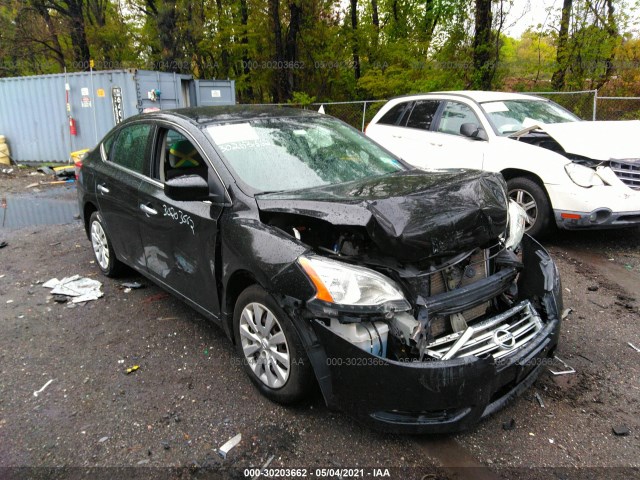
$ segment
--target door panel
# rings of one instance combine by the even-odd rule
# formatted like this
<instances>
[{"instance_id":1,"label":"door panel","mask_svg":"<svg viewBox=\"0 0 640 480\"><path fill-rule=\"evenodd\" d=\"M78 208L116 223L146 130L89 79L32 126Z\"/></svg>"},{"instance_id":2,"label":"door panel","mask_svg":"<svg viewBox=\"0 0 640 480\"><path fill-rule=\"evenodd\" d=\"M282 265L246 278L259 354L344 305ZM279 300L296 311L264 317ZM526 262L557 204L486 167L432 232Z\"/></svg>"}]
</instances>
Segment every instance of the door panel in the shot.
<instances>
[{"instance_id":1,"label":"door panel","mask_svg":"<svg viewBox=\"0 0 640 480\"><path fill-rule=\"evenodd\" d=\"M164 194L163 182L158 179L141 183L138 193L138 208L141 214L140 228L148 272L161 282L215 316L219 315L219 304L216 281L216 248L218 220L223 208L208 201L177 201L169 198ZM153 160L158 177L173 178L180 175L180 168L184 169L184 174L198 174L206 177L210 183L214 181L211 169L207 167L202 155L182 134L173 129L160 128Z\"/></svg>"},{"instance_id":2,"label":"door panel","mask_svg":"<svg viewBox=\"0 0 640 480\"><path fill-rule=\"evenodd\" d=\"M137 205L137 190L142 181L150 139L151 126L147 124L135 124L122 128L111 146L111 142L104 142L110 146L110 151L106 151L107 161L95 162L96 191L99 209L102 214L109 237L119 259L138 268L142 269L146 267L138 225L140 217L140 212Z\"/></svg>"}]
</instances>

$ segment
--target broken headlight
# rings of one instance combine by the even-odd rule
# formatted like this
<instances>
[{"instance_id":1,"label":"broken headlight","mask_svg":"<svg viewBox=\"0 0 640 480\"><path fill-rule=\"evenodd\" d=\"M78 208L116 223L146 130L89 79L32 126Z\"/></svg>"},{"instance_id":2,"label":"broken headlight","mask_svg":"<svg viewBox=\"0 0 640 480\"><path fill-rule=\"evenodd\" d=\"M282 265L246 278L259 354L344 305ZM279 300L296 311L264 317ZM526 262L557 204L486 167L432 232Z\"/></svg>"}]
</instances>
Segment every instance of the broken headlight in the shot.
<instances>
[{"instance_id":1,"label":"broken headlight","mask_svg":"<svg viewBox=\"0 0 640 480\"><path fill-rule=\"evenodd\" d=\"M316 298L331 303L343 305L366 307L384 305L395 311L405 311L411 308L400 289L392 280L379 273L372 270L316 256L302 256L297 260L307 275L313 283L317 291Z\"/></svg>"},{"instance_id":2,"label":"broken headlight","mask_svg":"<svg viewBox=\"0 0 640 480\"><path fill-rule=\"evenodd\" d=\"M525 232L526 224L525 222L526 218L526 213L520 205L511 199L509 202L508 215L508 221L507 236L505 242L505 247L511 250L515 249L521 242Z\"/></svg>"},{"instance_id":3,"label":"broken headlight","mask_svg":"<svg viewBox=\"0 0 640 480\"><path fill-rule=\"evenodd\" d=\"M594 169L575 163L570 163L565 166L565 171L572 181L578 185L584 187L601 186L605 184Z\"/></svg>"}]
</instances>

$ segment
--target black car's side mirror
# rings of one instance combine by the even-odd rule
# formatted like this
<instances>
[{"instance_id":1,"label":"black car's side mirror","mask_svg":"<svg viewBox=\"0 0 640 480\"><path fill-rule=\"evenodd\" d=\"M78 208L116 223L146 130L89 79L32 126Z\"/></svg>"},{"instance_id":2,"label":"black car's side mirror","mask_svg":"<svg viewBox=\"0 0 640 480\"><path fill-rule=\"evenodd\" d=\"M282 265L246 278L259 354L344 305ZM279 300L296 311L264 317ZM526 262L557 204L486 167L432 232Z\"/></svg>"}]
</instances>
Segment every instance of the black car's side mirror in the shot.
<instances>
[{"instance_id":1,"label":"black car's side mirror","mask_svg":"<svg viewBox=\"0 0 640 480\"><path fill-rule=\"evenodd\" d=\"M164 188L165 193L170 199L181 201L195 201L210 200L211 198L208 182L201 175L182 175L165 181Z\"/></svg>"},{"instance_id":2,"label":"black car's side mirror","mask_svg":"<svg viewBox=\"0 0 640 480\"><path fill-rule=\"evenodd\" d=\"M460 128L460 134L466 137L478 140L489 140L486 131L481 127L473 123L463 123Z\"/></svg>"}]
</instances>

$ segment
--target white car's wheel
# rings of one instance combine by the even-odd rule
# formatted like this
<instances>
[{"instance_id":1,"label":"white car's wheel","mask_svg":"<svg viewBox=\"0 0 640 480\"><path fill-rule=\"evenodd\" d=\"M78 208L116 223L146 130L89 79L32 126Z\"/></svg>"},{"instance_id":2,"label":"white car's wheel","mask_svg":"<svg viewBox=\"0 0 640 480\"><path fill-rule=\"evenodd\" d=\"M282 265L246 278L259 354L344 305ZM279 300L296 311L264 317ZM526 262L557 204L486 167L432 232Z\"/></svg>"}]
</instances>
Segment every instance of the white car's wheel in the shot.
<instances>
[{"instance_id":1,"label":"white car's wheel","mask_svg":"<svg viewBox=\"0 0 640 480\"><path fill-rule=\"evenodd\" d=\"M234 311L234 332L237 350L243 361L244 369L252 381L265 396L280 403L292 403L300 400L307 395L313 383L313 371L297 333L289 317L266 291L259 286L255 285L246 289L238 298Z\"/></svg>"},{"instance_id":2,"label":"white car's wheel","mask_svg":"<svg viewBox=\"0 0 640 480\"><path fill-rule=\"evenodd\" d=\"M551 208L546 194L542 188L534 181L528 178L520 177L507 180L508 192L509 197L521 206L525 211L527 216L525 222L526 228L526 232L535 237L540 237L547 233L550 225L551 215Z\"/></svg>"}]
</instances>

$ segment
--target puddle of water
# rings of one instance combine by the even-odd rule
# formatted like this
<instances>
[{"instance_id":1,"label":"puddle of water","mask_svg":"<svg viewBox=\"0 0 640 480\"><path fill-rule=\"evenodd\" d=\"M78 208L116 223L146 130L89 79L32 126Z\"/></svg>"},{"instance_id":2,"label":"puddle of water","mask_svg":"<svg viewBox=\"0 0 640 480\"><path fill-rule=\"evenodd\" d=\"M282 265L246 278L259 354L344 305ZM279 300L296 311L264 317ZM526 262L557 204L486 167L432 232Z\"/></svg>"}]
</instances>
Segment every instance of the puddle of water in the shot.
<instances>
[{"instance_id":1,"label":"puddle of water","mask_svg":"<svg viewBox=\"0 0 640 480\"><path fill-rule=\"evenodd\" d=\"M0 229L14 229L40 225L49 225L73 223L78 212L78 205L75 185L74 187L59 187L31 193L2 195L0 199Z\"/></svg>"}]
</instances>

